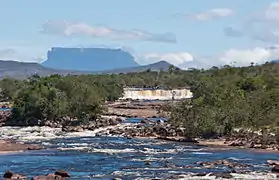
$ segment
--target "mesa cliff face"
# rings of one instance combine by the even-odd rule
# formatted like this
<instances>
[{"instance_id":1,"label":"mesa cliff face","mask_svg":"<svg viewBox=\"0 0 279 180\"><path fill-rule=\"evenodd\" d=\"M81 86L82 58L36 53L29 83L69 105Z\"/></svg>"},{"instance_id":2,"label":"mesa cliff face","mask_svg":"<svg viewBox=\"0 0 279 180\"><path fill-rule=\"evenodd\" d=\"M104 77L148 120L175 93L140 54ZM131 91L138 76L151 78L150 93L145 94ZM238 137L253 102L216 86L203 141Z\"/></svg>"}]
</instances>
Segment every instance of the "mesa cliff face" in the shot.
<instances>
[{"instance_id":1,"label":"mesa cliff face","mask_svg":"<svg viewBox=\"0 0 279 180\"><path fill-rule=\"evenodd\" d=\"M57 69L73 70L80 71L103 71L122 68L136 67L139 66L136 62L131 54L120 49L93 48L69 48L53 47L47 54L47 60L41 64L47 67Z\"/></svg>"}]
</instances>

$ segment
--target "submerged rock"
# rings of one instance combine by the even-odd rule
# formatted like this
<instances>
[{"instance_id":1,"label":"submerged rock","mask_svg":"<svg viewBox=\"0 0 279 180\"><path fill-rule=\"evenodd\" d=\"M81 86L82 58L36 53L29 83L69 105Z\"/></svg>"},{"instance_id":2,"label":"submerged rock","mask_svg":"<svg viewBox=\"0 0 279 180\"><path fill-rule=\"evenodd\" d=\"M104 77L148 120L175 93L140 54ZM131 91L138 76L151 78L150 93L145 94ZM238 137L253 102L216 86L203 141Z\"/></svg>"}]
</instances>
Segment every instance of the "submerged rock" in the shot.
<instances>
[{"instance_id":1,"label":"submerged rock","mask_svg":"<svg viewBox=\"0 0 279 180\"><path fill-rule=\"evenodd\" d=\"M64 170L58 170L53 174L52 174L37 176L33 177L32 180L67 180L70 176L69 172L68 172Z\"/></svg>"},{"instance_id":2,"label":"submerged rock","mask_svg":"<svg viewBox=\"0 0 279 180\"><path fill-rule=\"evenodd\" d=\"M196 164L203 167L203 168L212 169L219 166L219 167L221 166L226 167L232 170L230 171L233 172L237 172L233 169L236 168L246 168L250 166L246 164L236 163L237 162L232 162L225 160L215 160L217 161L210 162L206 161L202 162L201 161L194 163Z\"/></svg>"},{"instance_id":3,"label":"submerged rock","mask_svg":"<svg viewBox=\"0 0 279 180\"><path fill-rule=\"evenodd\" d=\"M68 173L66 170L58 170L55 172L55 176L56 175L63 177L70 177L69 171Z\"/></svg>"},{"instance_id":4,"label":"submerged rock","mask_svg":"<svg viewBox=\"0 0 279 180\"><path fill-rule=\"evenodd\" d=\"M27 144L10 141L0 140L0 151L4 152L7 151L11 151L9 152L13 151L15 152L19 151L34 150L40 150L44 148L40 146Z\"/></svg>"},{"instance_id":5,"label":"submerged rock","mask_svg":"<svg viewBox=\"0 0 279 180\"><path fill-rule=\"evenodd\" d=\"M269 164L271 166L279 165L279 161L271 160L267 160L267 164Z\"/></svg>"},{"instance_id":6,"label":"submerged rock","mask_svg":"<svg viewBox=\"0 0 279 180\"><path fill-rule=\"evenodd\" d=\"M219 178L230 179L234 177L229 173L231 172L222 172L218 173L213 173L208 176L215 176L218 180Z\"/></svg>"},{"instance_id":7,"label":"submerged rock","mask_svg":"<svg viewBox=\"0 0 279 180\"><path fill-rule=\"evenodd\" d=\"M31 179L33 180L65 180L69 178L65 178L54 174L50 174L43 176L44 175L40 176L36 176Z\"/></svg>"},{"instance_id":8,"label":"submerged rock","mask_svg":"<svg viewBox=\"0 0 279 180\"><path fill-rule=\"evenodd\" d=\"M15 179L22 180L27 180L27 177L25 175L14 173L10 171L6 171L3 176L3 179L6 180L17 180Z\"/></svg>"}]
</instances>

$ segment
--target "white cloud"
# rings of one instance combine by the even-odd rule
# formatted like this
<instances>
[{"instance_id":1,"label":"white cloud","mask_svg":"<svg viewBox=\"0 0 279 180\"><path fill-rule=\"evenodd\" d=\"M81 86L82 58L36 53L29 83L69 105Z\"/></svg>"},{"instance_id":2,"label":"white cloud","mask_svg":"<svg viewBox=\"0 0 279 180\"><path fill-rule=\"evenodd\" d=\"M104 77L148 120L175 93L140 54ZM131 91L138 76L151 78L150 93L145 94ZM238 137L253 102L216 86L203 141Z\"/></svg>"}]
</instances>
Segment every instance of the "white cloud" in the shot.
<instances>
[{"instance_id":1,"label":"white cloud","mask_svg":"<svg viewBox=\"0 0 279 180\"><path fill-rule=\"evenodd\" d=\"M252 62L257 64L261 64L266 62L279 59L279 45L274 45L274 46L263 48L265 47L257 47L249 49L230 49L222 53L211 56L195 56L188 52L181 52L159 53L155 52L147 53L139 53L129 47L118 47L128 52L135 57L135 59L139 64L144 65L164 60L179 67L183 69L194 68L209 68L213 66L233 65L238 66L249 66ZM9 46L0 48L0 60L16 60L24 62L42 62L46 53L48 49L43 48L39 49L33 46Z\"/></svg>"},{"instance_id":2,"label":"white cloud","mask_svg":"<svg viewBox=\"0 0 279 180\"><path fill-rule=\"evenodd\" d=\"M179 53L148 53L141 55L141 62L138 63L144 64L148 64L164 60L176 66L179 66L186 62L191 61L195 60L194 59L192 55L186 52L183 52Z\"/></svg>"},{"instance_id":3,"label":"white cloud","mask_svg":"<svg viewBox=\"0 0 279 180\"><path fill-rule=\"evenodd\" d=\"M227 17L233 15L234 12L230 9L226 8L215 8L217 9L212 9L202 12L197 13L189 14L186 15L186 18L194 19L202 21L209 20L211 20L223 17Z\"/></svg>"},{"instance_id":4,"label":"white cloud","mask_svg":"<svg viewBox=\"0 0 279 180\"><path fill-rule=\"evenodd\" d=\"M226 65L243 66L249 66L252 62L256 64L262 64L266 62L279 59L279 45L273 45L275 46L265 48L259 47L248 49L231 49L224 52L220 54L216 54L215 56L207 57L195 57L190 54L186 52L182 53L170 53L166 54L150 53L141 55L142 59L141 60L144 64L148 64L160 61L161 60L165 60L172 64L173 64L183 69L194 68L209 68L213 66L222 66Z\"/></svg>"},{"instance_id":5,"label":"white cloud","mask_svg":"<svg viewBox=\"0 0 279 180\"><path fill-rule=\"evenodd\" d=\"M264 14L265 18L268 20L275 21L279 22L279 2L274 2L273 4L272 2L266 10Z\"/></svg>"},{"instance_id":6,"label":"white cloud","mask_svg":"<svg viewBox=\"0 0 279 180\"><path fill-rule=\"evenodd\" d=\"M274 47L264 48L258 47L251 49L242 50L238 49L231 49L218 56L219 64L223 65L227 64L228 65L232 64L232 63L237 66L247 66L251 64L251 62L258 64L262 64L268 61L279 59L279 46L272 46Z\"/></svg>"},{"instance_id":7,"label":"white cloud","mask_svg":"<svg viewBox=\"0 0 279 180\"><path fill-rule=\"evenodd\" d=\"M47 49L40 49L35 47L23 46L11 46L7 47L0 47L0 60L11 60L23 62L41 62L44 58L43 54L44 55L46 53Z\"/></svg>"},{"instance_id":8,"label":"white cloud","mask_svg":"<svg viewBox=\"0 0 279 180\"><path fill-rule=\"evenodd\" d=\"M242 24L239 28L233 27L228 27L224 28L224 33L228 36L234 37L238 37L247 36L253 39L258 40L265 42L279 43L279 3L271 3L266 9L253 15L249 18L242 22Z\"/></svg>"},{"instance_id":9,"label":"white cloud","mask_svg":"<svg viewBox=\"0 0 279 180\"><path fill-rule=\"evenodd\" d=\"M274 46L263 48L265 47L257 47L249 49L230 49L218 54L211 56L195 56L188 52L181 52L159 53L154 52L150 53L138 53L131 48L126 47L122 49L124 49L135 57L135 59L139 64L144 65L153 63L158 62L164 60L182 69L195 68L206 68L204 69L210 68L213 66L222 66L226 65L241 66L249 66L252 62L256 64L262 64L266 62L279 59L279 45L274 45Z\"/></svg>"},{"instance_id":10,"label":"white cloud","mask_svg":"<svg viewBox=\"0 0 279 180\"><path fill-rule=\"evenodd\" d=\"M106 38L114 40L125 40L144 41L157 42L172 43L176 43L176 39L175 35L171 33L157 34L146 31L140 30L122 30L101 26L91 26L87 24L83 23L78 23L63 21L48 21L43 25L43 29L42 32L48 34L53 34L67 36L86 36L94 38Z\"/></svg>"}]
</instances>

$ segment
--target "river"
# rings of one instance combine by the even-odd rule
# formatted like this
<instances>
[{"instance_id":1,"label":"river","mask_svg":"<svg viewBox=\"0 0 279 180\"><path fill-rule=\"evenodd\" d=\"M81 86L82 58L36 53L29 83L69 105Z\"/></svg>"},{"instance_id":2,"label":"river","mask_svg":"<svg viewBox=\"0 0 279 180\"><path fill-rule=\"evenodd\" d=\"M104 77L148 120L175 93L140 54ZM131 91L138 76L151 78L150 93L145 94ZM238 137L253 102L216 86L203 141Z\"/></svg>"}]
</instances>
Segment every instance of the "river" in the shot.
<instances>
[{"instance_id":1,"label":"river","mask_svg":"<svg viewBox=\"0 0 279 180\"><path fill-rule=\"evenodd\" d=\"M128 179L150 179L154 178L175 179L214 179L214 176L200 177L194 176L193 173L206 172L226 172L230 170L222 167L213 169L193 168L182 168L198 161L211 161L223 159L244 164L250 165L245 171L246 173L238 173L231 174L237 179L276 179L276 175L268 173L270 169L266 163L267 159L279 159L279 153L258 152L244 149L224 150L216 149L185 143L171 142L146 138L132 139L123 137L103 136L96 136L99 131L84 132L78 133L65 133L58 129L43 127L13 128L9 127L0 127L0 138L12 138L21 141L43 145L49 149L46 150L0 155L0 174L7 170L25 174L31 177L42 174L52 173L58 169L65 169L69 171L73 179L85 180L88 179L103 179L103 180L115 178Z\"/></svg>"}]
</instances>

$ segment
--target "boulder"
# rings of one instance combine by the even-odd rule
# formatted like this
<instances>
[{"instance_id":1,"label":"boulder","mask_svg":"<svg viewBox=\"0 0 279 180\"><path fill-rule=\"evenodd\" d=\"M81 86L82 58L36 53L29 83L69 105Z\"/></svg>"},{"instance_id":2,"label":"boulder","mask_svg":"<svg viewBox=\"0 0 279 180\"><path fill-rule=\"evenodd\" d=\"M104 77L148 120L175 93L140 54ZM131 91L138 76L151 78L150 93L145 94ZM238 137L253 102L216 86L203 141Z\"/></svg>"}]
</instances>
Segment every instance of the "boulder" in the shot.
<instances>
[{"instance_id":1,"label":"boulder","mask_svg":"<svg viewBox=\"0 0 279 180\"><path fill-rule=\"evenodd\" d=\"M229 173L231 172L221 172L219 173L214 173L210 174L210 176L214 176L218 179L222 178L223 179L230 179L234 177Z\"/></svg>"},{"instance_id":2,"label":"boulder","mask_svg":"<svg viewBox=\"0 0 279 180\"><path fill-rule=\"evenodd\" d=\"M267 164L271 166L275 166L278 165L279 167L279 161L271 160L267 160Z\"/></svg>"},{"instance_id":3,"label":"boulder","mask_svg":"<svg viewBox=\"0 0 279 180\"><path fill-rule=\"evenodd\" d=\"M275 165L271 170L272 173L279 173L279 165Z\"/></svg>"},{"instance_id":4,"label":"boulder","mask_svg":"<svg viewBox=\"0 0 279 180\"><path fill-rule=\"evenodd\" d=\"M62 131L69 132L82 132L84 129L80 126L64 126L62 129Z\"/></svg>"},{"instance_id":5,"label":"boulder","mask_svg":"<svg viewBox=\"0 0 279 180\"><path fill-rule=\"evenodd\" d=\"M54 174L50 174L46 175L38 176L33 177L32 180L67 180L70 176L70 175L67 171L63 170L57 170Z\"/></svg>"},{"instance_id":6,"label":"boulder","mask_svg":"<svg viewBox=\"0 0 279 180\"><path fill-rule=\"evenodd\" d=\"M66 170L58 170L55 172L55 176L56 175L63 177L70 177L69 171L68 173Z\"/></svg>"},{"instance_id":7,"label":"boulder","mask_svg":"<svg viewBox=\"0 0 279 180\"><path fill-rule=\"evenodd\" d=\"M236 140L238 141L233 141L233 142L228 145L230 146L242 146L246 145L242 142L244 141L240 141Z\"/></svg>"},{"instance_id":8,"label":"boulder","mask_svg":"<svg viewBox=\"0 0 279 180\"><path fill-rule=\"evenodd\" d=\"M27 177L25 175L14 173L10 171L6 171L3 176L3 179L6 180L17 180L15 179L20 180L27 180Z\"/></svg>"},{"instance_id":9,"label":"boulder","mask_svg":"<svg viewBox=\"0 0 279 180\"><path fill-rule=\"evenodd\" d=\"M36 176L31 179L33 180L64 180L68 179L54 174L47 174L49 175L41 176Z\"/></svg>"},{"instance_id":10,"label":"boulder","mask_svg":"<svg viewBox=\"0 0 279 180\"><path fill-rule=\"evenodd\" d=\"M149 121L147 119L143 119L143 121L142 119L140 123L145 124L149 124Z\"/></svg>"}]
</instances>

